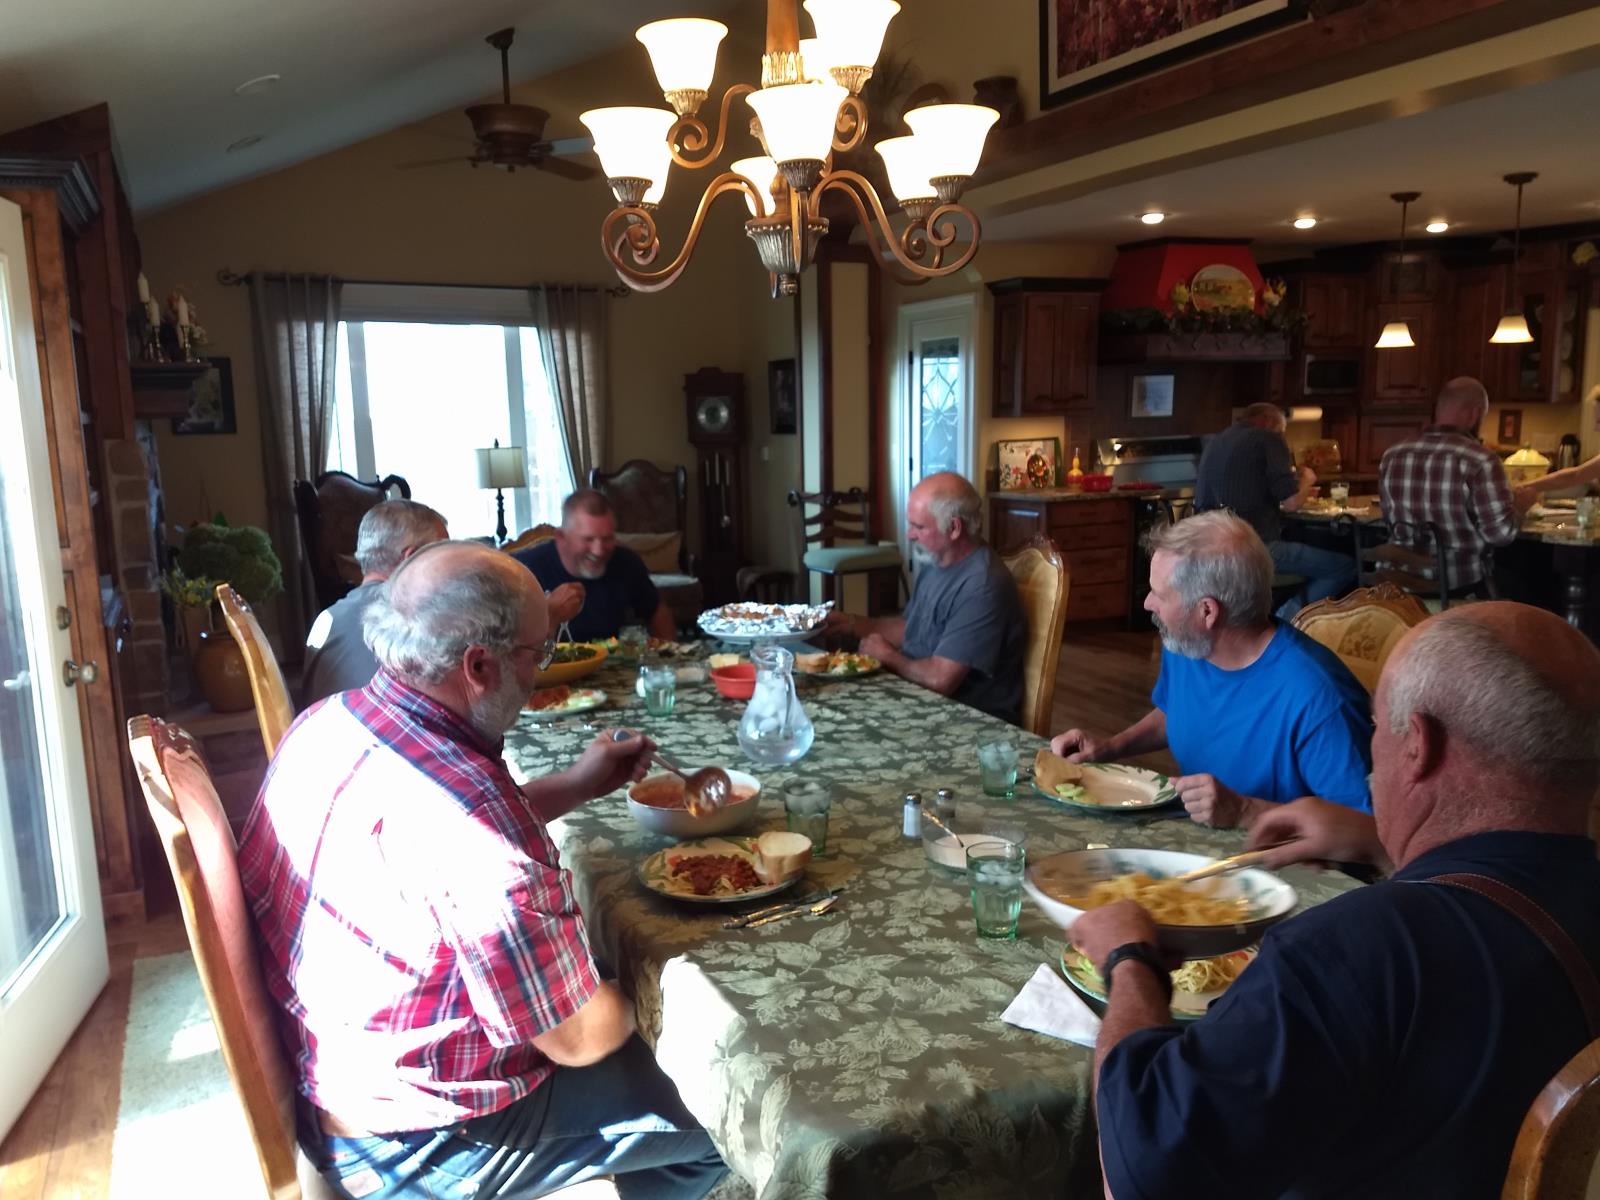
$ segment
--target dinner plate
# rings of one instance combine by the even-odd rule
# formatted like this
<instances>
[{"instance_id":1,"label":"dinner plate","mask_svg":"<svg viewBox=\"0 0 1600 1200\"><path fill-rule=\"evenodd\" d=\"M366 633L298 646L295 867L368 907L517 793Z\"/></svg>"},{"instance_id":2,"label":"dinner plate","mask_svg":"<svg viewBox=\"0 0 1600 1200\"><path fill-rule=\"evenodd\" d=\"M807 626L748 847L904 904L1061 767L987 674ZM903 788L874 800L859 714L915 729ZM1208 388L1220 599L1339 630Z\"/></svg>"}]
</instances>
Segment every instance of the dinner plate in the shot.
<instances>
[{"instance_id":1,"label":"dinner plate","mask_svg":"<svg viewBox=\"0 0 1600 1200\"><path fill-rule=\"evenodd\" d=\"M573 689L566 702L561 706L536 710L525 705L524 712L536 721L550 720L593 711L603 706L607 700L606 693L599 689Z\"/></svg>"},{"instance_id":2,"label":"dinner plate","mask_svg":"<svg viewBox=\"0 0 1600 1200\"><path fill-rule=\"evenodd\" d=\"M1060 967L1067 980L1076 990L1104 1004L1108 999L1103 980L1086 959L1074 949L1068 948L1061 952ZM1205 1014L1211 1003L1223 995L1230 985L1203 992L1189 992L1174 986L1170 1008L1173 1019L1180 1022L1190 1022L1198 1019ZM1256 957L1257 949L1250 947L1221 957L1243 957L1247 963Z\"/></svg>"},{"instance_id":3,"label":"dinner plate","mask_svg":"<svg viewBox=\"0 0 1600 1200\"><path fill-rule=\"evenodd\" d=\"M664 897L693 904L714 905L738 904L772 895L791 887L804 877L803 873L773 884L766 884L735 894L711 895L697 895L691 892L675 890L669 887L671 861L681 856L720 855L739 855L754 862L756 839L751 837L713 837L682 842L649 855L638 867L637 877L644 887Z\"/></svg>"},{"instance_id":4,"label":"dinner plate","mask_svg":"<svg viewBox=\"0 0 1600 1200\"><path fill-rule=\"evenodd\" d=\"M1166 805L1178 798L1167 776L1145 768L1122 764L1089 764L1085 763L1083 783L1088 795L1071 800L1051 793L1034 783L1036 794L1056 803L1086 810L1128 812L1148 810Z\"/></svg>"},{"instance_id":5,"label":"dinner plate","mask_svg":"<svg viewBox=\"0 0 1600 1200\"><path fill-rule=\"evenodd\" d=\"M797 663L794 669L795 674L814 680L825 681L854 680L874 675L882 671L883 665L879 660L863 655L871 664L853 672L813 671L803 669Z\"/></svg>"}]
</instances>

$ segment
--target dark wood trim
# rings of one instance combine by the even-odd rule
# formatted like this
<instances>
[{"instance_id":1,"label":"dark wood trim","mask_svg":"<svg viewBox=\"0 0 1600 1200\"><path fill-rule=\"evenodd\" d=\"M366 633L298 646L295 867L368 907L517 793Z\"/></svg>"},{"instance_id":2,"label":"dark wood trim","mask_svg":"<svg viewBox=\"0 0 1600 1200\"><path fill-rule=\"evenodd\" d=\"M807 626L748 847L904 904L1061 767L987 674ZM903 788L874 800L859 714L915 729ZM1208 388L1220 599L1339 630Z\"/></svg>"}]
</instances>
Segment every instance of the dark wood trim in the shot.
<instances>
[{"instance_id":1,"label":"dark wood trim","mask_svg":"<svg viewBox=\"0 0 1600 1200\"><path fill-rule=\"evenodd\" d=\"M1590 0L1368 0L1360 4L1312 21L1291 26L1051 110L1023 124L991 133L985 162L973 183L978 187L1130 140L1194 123L1590 9Z\"/></svg>"},{"instance_id":2,"label":"dark wood trim","mask_svg":"<svg viewBox=\"0 0 1600 1200\"><path fill-rule=\"evenodd\" d=\"M49 188L55 191L60 220L68 232L75 236L101 212L100 198L87 165L79 157L63 158L5 153L0 155L0 189L34 189Z\"/></svg>"},{"instance_id":3,"label":"dark wood trim","mask_svg":"<svg viewBox=\"0 0 1600 1200\"><path fill-rule=\"evenodd\" d=\"M989 292L996 296L1027 292L1067 293L1084 292L1102 292L1110 282L1108 278L1079 277L1010 277L987 284Z\"/></svg>"}]
</instances>

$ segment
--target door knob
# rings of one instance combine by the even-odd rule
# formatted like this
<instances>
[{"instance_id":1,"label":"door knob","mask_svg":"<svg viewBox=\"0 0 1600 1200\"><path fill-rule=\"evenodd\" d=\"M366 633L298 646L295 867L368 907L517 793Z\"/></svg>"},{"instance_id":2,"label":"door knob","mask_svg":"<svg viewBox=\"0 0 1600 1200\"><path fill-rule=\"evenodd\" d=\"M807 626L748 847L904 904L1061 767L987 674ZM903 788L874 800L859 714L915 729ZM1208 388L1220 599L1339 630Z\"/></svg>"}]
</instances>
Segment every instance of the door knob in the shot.
<instances>
[{"instance_id":1,"label":"door knob","mask_svg":"<svg viewBox=\"0 0 1600 1200\"><path fill-rule=\"evenodd\" d=\"M68 687L75 686L80 680L86 684L93 684L98 679L98 665L93 662L86 663L81 666L71 660L66 660L63 664L63 669L62 673L64 685Z\"/></svg>"}]
</instances>

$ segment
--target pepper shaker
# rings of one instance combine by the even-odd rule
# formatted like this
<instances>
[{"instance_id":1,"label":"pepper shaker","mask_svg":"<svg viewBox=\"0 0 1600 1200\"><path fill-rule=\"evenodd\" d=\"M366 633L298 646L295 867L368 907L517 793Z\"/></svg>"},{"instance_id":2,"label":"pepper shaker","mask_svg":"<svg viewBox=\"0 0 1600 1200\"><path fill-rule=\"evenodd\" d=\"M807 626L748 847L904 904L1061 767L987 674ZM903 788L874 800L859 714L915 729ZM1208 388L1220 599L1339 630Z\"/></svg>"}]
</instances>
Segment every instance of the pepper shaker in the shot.
<instances>
[{"instance_id":1,"label":"pepper shaker","mask_svg":"<svg viewBox=\"0 0 1600 1200\"><path fill-rule=\"evenodd\" d=\"M947 787L938 788L935 794L935 810L938 816L947 821L953 817L956 805L956 798L954 789Z\"/></svg>"},{"instance_id":2,"label":"pepper shaker","mask_svg":"<svg viewBox=\"0 0 1600 1200\"><path fill-rule=\"evenodd\" d=\"M903 816L902 835L908 839L918 839L921 835L921 824L922 810L920 792L906 792L903 798Z\"/></svg>"}]
</instances>

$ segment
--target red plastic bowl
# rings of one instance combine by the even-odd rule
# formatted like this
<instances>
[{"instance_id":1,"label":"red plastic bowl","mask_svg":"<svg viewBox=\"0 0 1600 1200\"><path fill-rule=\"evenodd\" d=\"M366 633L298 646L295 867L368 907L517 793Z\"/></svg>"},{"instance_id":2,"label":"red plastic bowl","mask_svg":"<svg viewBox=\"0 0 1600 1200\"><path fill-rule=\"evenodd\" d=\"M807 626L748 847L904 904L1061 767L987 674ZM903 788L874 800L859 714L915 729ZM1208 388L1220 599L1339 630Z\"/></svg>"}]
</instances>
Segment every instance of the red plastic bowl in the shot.
<instances>
[{"instance_id":1,"label":"red plastic bowl","mask_svg":"<svg viewBox=\"0 0 1600 1200\"><path fill-rule=\"evenodd\" d=\"M1111 490L1114 477L1108 474L1084 474L1081 479L1081 484L1084 491L1089 492L1103 492Z\"/></svg>"},{"instance_id":2,"label":"red plastic bowl","mask_svg":"<svg viewBox=\"0 0 1600 1200\"><path fill-rule=\"evenodd\" d=\"M713 668L710 672L710 676L718 692L726 698L737 700L746 700L752 698L756 677L756 668L751 663L742 663L731 666Z\"/></svg>"}]
</instances>

